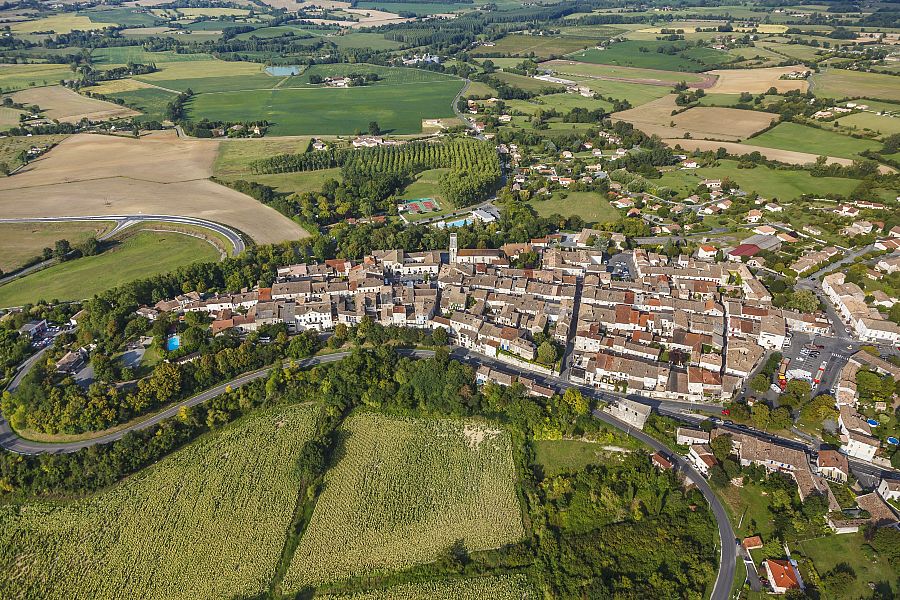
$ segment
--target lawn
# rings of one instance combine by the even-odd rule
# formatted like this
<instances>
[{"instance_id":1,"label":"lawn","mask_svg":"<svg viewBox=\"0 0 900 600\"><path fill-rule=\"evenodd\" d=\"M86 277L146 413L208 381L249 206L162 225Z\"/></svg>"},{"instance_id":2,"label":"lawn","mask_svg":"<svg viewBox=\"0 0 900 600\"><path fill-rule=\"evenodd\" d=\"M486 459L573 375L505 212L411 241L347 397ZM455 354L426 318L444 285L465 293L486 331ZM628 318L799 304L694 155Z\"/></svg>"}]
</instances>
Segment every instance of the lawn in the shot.
<instances>
[{"instance_id":1,"label":"lawn","mask_svg":"<svg viewBox=\"0 0 900 600\"><path fill-rule=\"evenodd\" d=\"M61 79L71 79L75 77L68 65L56 64L6 64L0 66L0 89L4 92L10 92L36 86L42 86L58 84Z\"/></svg>"},{"instance_id":2,"label":"lawn","mask_svg":"<svg viewBox=\"0 0 900 600\"><path fill-rule=\"evenodd\" d=\"M869 98L893 101L900 101L900 87L896 76L831 68L827 68L823 72L811 75L812 89L817 96L835 98L851 97L856 98Z\"/></svg>"},{"instance_id":3,"label":"lawn","mask_svg":"<svg viewBox=\"0 0 900 600\"><path fill-rule=\"evenodd\" d=\"M0 270L7 272L22 265L27 261L41 255L43 248L48 247L53 248L56 241L63 239L67 240L75 247L91 237L97 237L112 227L114 223L88 222L81 223L73 222L71 223L0 223Z\"/></svg>"},{"instance_id":4,"label":"lawn","mask_svg":"<svg viewBox=\"0 0 900 600\"><path fill-rule=\"evenodd\" d=\"M866 544L862 533L829 536L795 543L793 550L799 548L800 552L811 559L820 576L842 562L849 563L857 575L856 579L846 592L843 598L867 598L871 596L871 589L867 586L868 582L880 583L884 582L896 587L897 575L885 558L875 558L873 549ZM840 600L834 597L825 595L830 600Z\"/></svg>"},{"instance_id":5,"label":"lawn","mask_svg":"<svg viewBox=\"0 0 900 600\"><path fill-rule=\"evenodd\" d=\"M659 183L681 192L686 192L695 188L704 178L715 179L727 178L736 182L743 191L756 192L764 197L785 200L796 198L804 194L824 195L829 193L848 194L858 186L858 181L849 179L830 177L814 177L804 170L774 169L764 166L758 166L752 169L739 169L735 160L718 160L719 167L685 170L666 171Z\"/></svg>"},{"instance_id":6,"label":"lawn","mask_svg":"<svg viewBox=\"0 0 900 600\"><path fill-rule=\"evenodd\" d=\"M0 578L0 596L11 598L73 599L162 598L181 600L256 596L266 590L282 551L301 483L295 466L305 442L314 435L318 409L310 406L296 406L260 412L206 436L109 490L91 498L66 504L37 503L0 506L0 564L6 565L4 577Z\"/></svg>"},{"instance_id":7,"label":"lawn","mask_svg":"<svg viewBox=\"0 0 900 600\"><path fill-rule=\"evenodd\" d=\"M551 198L545 200L541 199L532 200L530 204L540 216L547 217L553 214L558 214L564 217L579 216L589 223L602 223L616 220L621 216L618 210L611 206L598 192L555 192Z\"/></svg>"},{"instance_id":8,"label":"lawn","mask_svg":"<svg viewBox=\"0 0 900 600\"><path fill-rule=\"evenodd\" d=\"M742 538L754 535L761 535L764 541L769 540L774 533L774 522L768 508L768 499L761 488L753 483L740 488L730 485L719 493L727 508L737 537ZM740 528L737 523L741 523Z\"/></svg>"},{"instance_id":9,"label":"lawn","mask_svg":"<svg viewBox=\"0 0 900 600\"><path fill-rule=\"evenodd\" d=\"M594 48L569 54L568 58L589 63L612 65L674 71L696 72L732 62L735 58L722 51L706 48L691 48L672 54L657 52L657 47L672 46L673 42L643 41L628 40L615 43L603 50Z\"/></svg>"},{"instance_id":10,"label":"lawn","mask_svg":"<svg viewBox=\"0 0 900 600\"><path fill-rule=\"evenodd\" d=\"M341 429L342 448L337 462L325 476L324 487L283 582L285 593L295 592L308 585L381 571L395 570L433 561L461 539L468 551L496 548L520 539L524 534L515 487L516 478L509 433L485 425L454 420L397 419L364 412L347 419Z\"/></svg>"},{"instance_id":11,"label":"lawn","mask_svg":"<svg viewBox=\"0 0 900 600\"><path fill-rule=\"evenodd\" d=\"M608 463L616 453L606 450L600 443L577 440L536 440L534 444L535 448L535 459L543 468L545 475L550 476L566 472L570 473L583 470L587 465ZM625 453L617 453L620 457Z\"/></svg>"},{"instance_id":12,"label":"lawn","mask_svg":"<svg viewBox=\"0 0 900 600\"><path fill-rule=\"evenodd\" d=\"M868 112L862 112L843 117L837 120L840 125L850 127L861 130L868 130L876 132L884 136L900 133L900 116L879 115Z\"/></svg>"},{"instance_id":13,"label":"lawn","mask_svg":"<svg viewBox=\"0 0 900 600\"><path fill-rule=\"evenodd\" d=\"M810 153L817 155L825 155L851 159L858 158L860 152L867 149L876 150L881 148L881 144L875 141L858 139L842 134L788 122L784 122L771 129L757 136L747 139L746 143L751 145Z\"/></svg>"},{"instance_id":14,"label":"lawn","mask_svg":"<svg viewBox=\"0 0 900 600\"><path fill-rule=\"evenodd\" d=\"M258 90L236 93L201 94L194 98L189 105L189 113L193 119L208 118L212 120L238 121L265 119L272 123L269 135L348 134L366 131L370 122L377 121L384 131L392 133L421 133L423 119L450 117L454 115L451 104L463 84L461 80L446 80L425 85L416 84L379 85L345 89L325 88Z\"/></svg>"},{"instance_id":15,"label":"lawn","mask_svg":"<svg viewBox=\"0 0 900 600\"><path fill-rule=\"evenodd\" d=\"M218 260L219 252L206 241L176 233L139 232L129 237L118 245L96 256L86 257L56 265L0 286L0 306L18 306L40 300L80 300L129 281L168 272L180 266L196 262L208 262Z\"/></svg>"}]
</instances>

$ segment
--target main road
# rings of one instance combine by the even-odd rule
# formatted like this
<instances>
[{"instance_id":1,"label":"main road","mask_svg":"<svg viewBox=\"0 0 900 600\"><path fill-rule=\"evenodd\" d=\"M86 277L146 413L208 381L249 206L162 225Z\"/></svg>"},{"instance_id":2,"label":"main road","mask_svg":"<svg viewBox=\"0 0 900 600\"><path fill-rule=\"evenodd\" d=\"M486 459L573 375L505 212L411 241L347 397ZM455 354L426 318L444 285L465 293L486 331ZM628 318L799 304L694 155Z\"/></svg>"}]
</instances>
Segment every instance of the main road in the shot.
<instances>
[{"instance_id":1,"label":"main road","mask_svg":"<svg viewBox=\"0 0 900 600\"><path fill-rule=\"evenodd\" d=\"M268 376L273 367L267 367L243 375L209 389L145 418L113 431L90 439L68 442L44 443L27 440L19 436L0 414L0 447L19 454L70 453L93 445L110 443L120 439L130 432L146 429L177 415L182 408L198 405L233 389ZM720 566L710 600L728 600L736 568L736 540L726 510L706 481L684 458L673 453L660 442L638 429L602 411L594 410L595 417L637 439L658 451L664 452L699 489L709 504L717 523L720 541ZM490 364L511 370L510 365L457 348L451 354L458 360L475 364ZM296 361L291 364L303 368L339 361L349 356L351 352L339 352ZM21 380L44 353L45 349L24 362L8 389L15 389ZM399 354L421 359L433 357L435 351L400 349ZM662 402L657 404L657 408L663 407L671 411L681 411L688 407L698 408L690 403ZM557 377L539 378L559 390L569 384ZM616 397L599 394L585 388L579 388L596 398L609 401ZM528 377L535 378L534 373L528 372Z\"/></svg>"}]
</instances>

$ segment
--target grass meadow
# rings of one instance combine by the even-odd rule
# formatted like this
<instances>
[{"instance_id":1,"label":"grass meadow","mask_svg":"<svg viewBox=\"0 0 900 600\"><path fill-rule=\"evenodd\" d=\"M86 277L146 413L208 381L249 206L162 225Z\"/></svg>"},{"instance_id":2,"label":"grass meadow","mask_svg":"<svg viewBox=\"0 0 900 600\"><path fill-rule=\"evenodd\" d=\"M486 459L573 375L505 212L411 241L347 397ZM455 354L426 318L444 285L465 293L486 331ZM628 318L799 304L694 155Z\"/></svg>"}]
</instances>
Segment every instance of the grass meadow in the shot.
<instances>
[{"instance_id":1,"label":"grass meadow","mask_svg":"<svg viewBox=\"0 0 900 600\"><path fill-rule=\"evenodd\" d=\"M870 140L858 139L842 134L802 125L788 122L784 122L759 135L745 140L748 144L765 147L852 159L859 157L859 153L867 149L876 150L882 148L880 143Z\"/></svg>"},{"instance_id":2,"label":"grass meadow","mask_svg":"<svg viewBox=\"0 0 900 600\"><path fill-rule=\"evenodd\" d=\"M558 214L564 217L579 216L589 223L600 223L617 220L621 215L606 199L596 192L556 192L548 199L533 199L530 204L540 216L547 217L553 214Z\"/></svg>"},{"instance_id":3,"label":"grass meadow","mask_svg":"<svg viewBox=\"0 0 900 600\"><path fill-rule=\"evenodd\" d=\"M869 98L893 101L900 101L900 87L895 76L883 74L852 71L841 69L830 68L811 76L812 89L817 96L833 98Z\"/></svg>"},{"instance_id":4,"label":"grass meadow","mask_svg":"<svg viewBox=\"0 0 900 600\"><path fill-rule=\"evenodd\" d=\"M308 585L431 562L461 539L469 551L496 548L519 539L524 535L515 487L515 475L510 438L507 432L489 429L482 425L452 420L394 419L375 414L358 414L343 424L344 444L338 460L325 477L324 487L282 585L287 594Z\"/></svg>"},{"instance_id":5,"label":"grass meadow","mask_svg":"<svg viewBox=\"0 0 900 600\"><path fill-rule=\"evenodd\" d=\"M56 64L6 64L0 66L0 91L9 92L24 89L30 87L37 87L58 84L61 79L72 78L73 74L68 65Z\"/></svg>"},{"instance_id":6,"label":"grass meadow","mask_svg":"<svg viewBox=\"0 0 900 600\"><path fill-rule=\"evenodd\" d=\"M134 234L112 248L94 256L86 257L58 264L13 281L0 287L0 307L17 306L42 300L80 300L132 280L169 272L180 266L196 262L216 261L220 253L209 243L203 240L174 232L148 232L142 231Z\"/></svg>"},{"instance_id":7,"label":"grass meadow","mask_svg":"<svg viewBox=\"0 0 900 600\"><path fill-rule=\"evenodd\" d=\"M7 272L40 255L45 247L53 248L57 240L65 239L75 247L91 237L98 237L113 227L113 222L104 223L100 222L70 223L0 223L0 270Z\"/></svg>"},{"instance_id":8,"label":"grass meadow","mask_svg":"<svg viewBox=\"0 0 900 600\"><path fill-rule=\"evenodd\" d=\"M730 179L736 182L744 191L757 193L764 197L785 200L796 198L804 194L824 195L829 193L850 194L858 185L858 181L849 179L830 177L814 177L804 170L774 169L764 166L758 166L752 169L739 169L737 161L727 160L718 160L719 167L668 171L663 176L659 183L672 189L683 192L693 189L704 179Z\"/></svg>"},{"instance_id":9,"label":"grass meadow","mask_svg":"<svg viewBox=\"0 0 900 600\"><path fill-rule=\"evenodd\" d=\"M459 600L480 600L488 598L492 600L537 600L540 596L524 575L489 576L474 578L431 581L405 584L392 587L351 594L332 595L328 594L315 596L321 600L444 600L448 598Z\"/></svg>"},{"instance_id":10,"label":"grass meadow","mask_svg":"<svg viewBox=\"0 0 900 600\"><path fill-rule=\"evenodd\" d=\"M310 406L296 406L257 413L204 437L98 496L66 504L35 503L0 507L0 564L5 570L0 582L0 595L6 598L40 598L45 600L83 598L101 600L129 597L177 599L250 597L266 590L282 550L295 506L300 479L294 468L304 443L314 435L318 409Z\"/></svg>"},{"instance_id":11,"label":"grass meadow","mask_svg":"<svg viewBox=\"0 0 900 600\"><path fill-rule=\"evenodd\" d=\"M697 72L718 64L726 64L736 58L723 52L708 48L692 48L673 54L657 52L656 48L673 44L669 42L627 40L627 41L615 43L603 50L594 48L569 54L568 58L588 63L612 65L674 71ZM642 53L641 48L647 50Z\"/></svg>"},{"instance_id":12,"label":"grass meadow","mask_svg":"<svg viewBox=\"0 0 900 600\"><path fill-rule=\"evenodd\" d=\"M271 123L269 135L350 134L367 130L370 121L377 121L384 131L397 134L421 132L423 119L450 117L454 115L451 105L453 99L463 85L460 79L423 84L381 85L342 89L330 88L284 88L276 90L255 90L243 92L207 94L199 94L189 103L189 114L194 119L208 118L212 120L238 121L253 119L266 119Z\"/></svg>"}]
</instances>

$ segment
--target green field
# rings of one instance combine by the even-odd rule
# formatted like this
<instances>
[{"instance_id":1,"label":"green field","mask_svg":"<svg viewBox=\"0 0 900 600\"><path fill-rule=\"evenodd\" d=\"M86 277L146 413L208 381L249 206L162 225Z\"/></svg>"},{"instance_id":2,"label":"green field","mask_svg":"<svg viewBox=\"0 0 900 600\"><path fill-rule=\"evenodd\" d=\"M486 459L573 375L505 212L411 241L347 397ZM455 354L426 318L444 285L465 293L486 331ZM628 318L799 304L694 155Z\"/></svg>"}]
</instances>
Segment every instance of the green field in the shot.
<instances>
[{"instance_id":1,"label":"green field","mask_svg":"<svg viewBox=\"0 0 900 600\"><path fill-rule=\"evenodd\" d=\"M406 213L406 219L412 222L422 219L445 214L456 209L454 205L443 198L439 185L439 177L451 170L442 168L423 171L415 176L415 180L405 188L399 198L403 200L410 200L424 198L433 198L437 200L440 206L440 210L423 214Z\"/></svg>"},{"instance_id":2,"label":"green field","mask_svg":"<svg viewBox=\"0 0 900 600\"><path fill-rule=\"evenodd\" d=\"M680 192L686 192L696 188L703 179L730 179L736 182L743 191L756 192L764 197L785 200L796 198L804 194L824 195L831 193L848 195L859 185L857 180L829 177L814 177L804 170L777 169L761 166L751 169L739 169L735 160L718 160L719 167L668 171L663 174L658 183Z\"/></svg>"},{"instance_id":3,"label":"green field","mask_svg":"<svg viewBox=\"0 0 900 600\"><path fill-rule=\"evenodd\" d=\"M515 489L515 473L509 434L478 424L447 420L400 420L369 413L353 416L343 424L344 441L339 460L326 475L324 488L282 584L286 592L299 591L304 585L333 581L376 571L400 569L434 560L460 539L469 551L494 548L519 540L524 534Z\"/></svg>"},{"instance_id":4,"label":"green field","mask_svg":"<svg viewBox=\"0 0 900 600\"><path fill-rule=\"evenodd\" d=\"M271 89L283 78L271 77L264 72L263 65L257 63L233 61L212 60L183 61L160 64L160 71L134 77L138 80L165 88L181 91L192 89L195 93L259 89Z\"/></svg>"},{"instance_id":5,"label":"green field","mask_svg":"<svg viewBox=\"0 0 900 600\"><path fill-rule=\"evenodd\" d=\"M493 76L505 83L519 88L528 92L536 93L549 88L561 88L560 84L555 84L530 77L506 72L496 72Z\"/></svg>"},{"instance_id":6,"label":"green field","mask_svg":"<svg viewBox=\"0 0 900 600\"><path fill-rule=\"evenodd\" d=\"M490 47L477 48L472 51L473 56L488 54L508 54L514 56L528 57L532 56L542 58L559 57L594 45L604 38L598 37L552 36L541 36L518 34L510 34L496 41L494 46Z\"/></svg>"},{"instance_id":7,"label":"green field","mask_svg":"<svg viewBox=\"0 0 900 600\"><path fill-rule=\"evenodd\" d=\"M0 270L7 272L22 265L27 261L41 255L43 248L48 247L53 248L56 240L67 239L73 247L85 242L89 237L97 237L113 227L113 222L80 223L72 222L70 223L0 223Z\"/></svg>"},{"instance_id":8,"label":"green field","mask_svg":"<svg viewBox=\"0 0 900 600\"><path fill-rule=\"evenodd\" d=\"M842 134L788 122L784 122L759 135L747 139L746 143L751 145L810 153L817 155L825 155L852 159L859 157L859 153L865 150L876 150L881 148L881 144L875 141L858 139Z\"/></svg>"},{"instance_id":9,"label":"green field","mask_svg":"<svg viewBox=\"0 0 900 600\"><path fill-rule=\"evenodd\" d=\"M700 106L734 107L740 103L740 95L736 94L724 94L710 93L700 98L699 103ZM763 105L776 101L782 97L775 95L767 95L763 101Z\"/></svg>"},{"instance_id":10,"label":"green field","mask_svg":"<svg viewBox=\"0 0 900 600\"><path fill-rule=\"evenodd\" d=\"M0 577L0 595L6 598L72 599L165 598L171 600L181 599L250 597L266 590L280 556L295 506L300 481L294 466L304 444L314 434L317 411L312 406L295 406L255 414L205 437L96 497L60 505L41 503L0 506L0 562L5 576Z\"/></svg>"},{"instance_id":11,"label":"green field","mask_svg":"<svg viewBox=\"0 0 900 600\"><path fill-rule=\"evenodd\" d=\"M144 114L138 117L137 120L142 121L154 120L162 122L168 118L167 109L168 105L176 98L176 94L157 88L147 88L130 91L106 94L109 98L124 100L126 104L139 110Z\"/></svg>"},{"instance_id":12,"label":"green field","mask_svg":"<svg viewBox=\"0 0 900 600\"><path fill-rule=\"evenodd\" d=\"M58 84L61 79L74 79L75 76L68 65L56 64L6 64L0 66L0 90L7 92L19 90L29 87L53 85Z\"/></svg>"},{"instance_id":13,"label":"green field","mask_svg":"<svg viewBox=\"0 0 900 600\"><path fill-rule=\"evenodd\" d=\"M876 557L873 551L866 543L863 533L852 534L836 535L811 540L807 540L791 545L799 548L800 552L812 560L818 573L822 575L841 562L847 562L856 573L856 581L846 590L844 598L866 598L871 596L871 590L867 584L871 581L877 584L884 582L896 587L898 573L892 569L890 564L884 557ZM824 594L823 598L830 600L840 600L836 597Z\"/></svg>"},{"instance_id":14,"label":"green field","mask_svg":"<svg viewBox=\"0 0 900 600\"><path fill-rule=\"evenodd\" d=\"M810 77L811 89L816 96L834 98L869 98L894 101L900 101L900 87L896 76L847 70L832 68L828 68L819 73L814 74Z\"/></svg>"},{"instance_id":15,"label":"green field","mask_svg":"<svg viewBox=\"0 0 900 600\"><path fill-rule=\"evenodd\" d=\"M159 25L164 24L164 20L160 19L149 13L144 11L124 8L113 8L109 9L91 10L82 12L81 15L88 17L93 23L113 23L126 27L138 27Z\"/></svg>"},{"instance_id":16,"label":"green field","mask_svg":"<svg viewBox=\"0 0 900 600\"><path fill-rule=\"evenodd\" d=\"M362 1L355 4L356 8L365 9L378 9L393 13L406 12L413 13L417 15L423 15L440 14L461 11L470 11L477 5L452 2L437 2L433 3L425 2L421 3L415 2L393 2L376 0L374 1Z\"/></svg>"},{"instance_id":17,"label":"green field","mask_svg":"<svg viewBox=\"0 0 900 600\"><path fill-rule=\"evenodd\" d=\"M349 134L366 131L371 121L377 121L383 130L392 133L421 133L423 119L453 117L451 102L463 85L461 80L448 80L424 85L418 84L379 85L345 89L329 88L258 90L231 93L201 94L194 98L189 105L190 116L194 119L208 118L212 120L237 121L265 119L273 124L269 129L270 135Z\"/></svg>"},{"instance_id":18,"label":"green field","mask_svg":"<svg viewBox=\"0 0 900 600\"><path fill-rule=\"evenodd\" d=\"M840 125L854 128L861 130L868 130L876 132L884 136L900 133L900 116L890 116L884 115L880 116L869 112L861 112L837 119L837 121Z\"/></svg>"},{"instance_id":19,"label":"green field","mask_svg":"<svg viewBox=\"0 0 900 600\"><path fill-rule=\"evenodd\" d=\"M584 108L589 110L602 109L610 111L613 105L607 101L584 97L579 94L562 93L549 95L538 96L529 100L511 100L505 101L506 107L528 114L534 114L541 110L547 110L554 109L564 113L576 108Z\"/></svg>"},{"instance_id":20,"label":"green field","mask_svg":"<svg viewBox=\"0 0 900 600\"><path fill-rule=\"evenodd\" d=\"M17 306L42 300L80 300L132 280L169 272L180 266L196 262L217 260L220 254L213 246L204 240L176 233L139 232L129 237L120 244L96 256L86 257L55 265L9 283L0 287L0 306Z\"/></svg>"},{"instance_id":21,"label":"green field","mask_svg":"<svg viewBox=\"0 0 900 600\"><path fill-rule=\"evenodd\" d=\"M697 73L668 71L655 69L641 69L602 64L582 63L567 61L556 61L546 65L562 76L570 75L588 77L594 76L605 77L613 77L629 79L652 79L674 83L681 81L689 83L702 81L703 77Z\"/></svg>"},{"instance_id":22,"label":"green field","mask_svg":"<svg viewBox=\"0 0 900 600\"><path fill-rule=\"evenodd\" d=\"M542 466L545 476L551 476L561 473L573 473L582 470L589 465L596 464L607 464L613 461L618 457L625 456L624 452L606 450L601 443L578 440L535 440L535 461ZM633 446L632 442L626 445ZM629 438L629 443L634 441Z\"/></svg>"},{"instance_id":23,"label":"green field","mask_svg":"<svg viewBox=\"0 0 900 600\"><path fill-rule=\"evenodd\" d=\"M91 51L91 57L94 64L103 65L124 65L129 62L146 64L152 62L158 66L163 63L178 62L207 61L214 60L211 55L202 53L178 53L169 51L157 52L146 51L142 46L119 46L121 47L96 48Z\"/></svg>"},{"instance_id":24,"label":"green field","mask_svg":"<svg viewBox=\"0 0 900 600\"><path fill-rule=\"evenodd\" d=\"M309 144L309 138L293 139L264 139L224 140L219 144L219 152L213 167L213 176L229 179L237 178L251 174L248 165L253 161L281 154L295 154L305 152Z\"/></svg>"},{"instance_id":25,"label":"green field","mask_svg":"<svg viewBox=\"0 0 900 600\"><path fill-rule=\"evenodd\" d=\"M708 48L691 48L672 55L655 51L659 47L673 44L668 42L627 40L615 43L603 50L594 48L570 54L567 58L589 63L613 65L674 71L696 72L731 62L736 58L724 52ZM642 52L641 47L648 51Z\"/></svg>"},{"instance_id":26,"label":"green field","mask_svg":"<svg viewBox=\"0 0 900 600\"><path fill-rule=\"evenodd\" d=\"M358 32L341 34L324 37L324 39L334 44L339 48L365 48L373 50L392 50L402 47L402 43L392 40L386 39L383 34L378 33Z\"/></svg>"},{"instance_id":27,"label":"green field","mask_svg":"<svg viewBox=\"0 0 900 600\"><path fill-rule=\"evenodd\" d=\"M611 206L608 201L595 192L555 192L550 199L531 200L530 205L543 217L547 217L553 214L558 214L564 217L579 216L589 223L603 223L609 221L615 221L621 216L618 210ZM565 199L561 196L566 193Z\"/></svg>"},{"instance_id":28,"label":"green field","mask_svg":"<svg viewBox=\"0 0 900 600\"><path fill-rule=\"evenodd\" d=\"M540 597L523 574L512 576L493 576L465 579L446 580L405 584L385 589L344 595L315 595L318 600L445 600L451 598L459 600L478 600L490 598L492 600L536 600Z\"/></svg>"},{"instance_id":29,"label":"green field","mask_svg":"<svg viewBox=\"0 0 900 600\"><path fill-rule=\"evenodd\" d=\"M671 88L656 85L640 84L575 77L569 77L582 85L586 86L592 91L605 97L610 97L620 100L626 100L633 106L639 106L667 95L671 93Z\"/></svg>"},{"instance_id":30,"label":"green field","mask_svg":"<svg viewBox=\"0 0 900 600\"><path fill-rule=\"evenodd\" d=\"M348 76L352 74L377 74L381 79L372 83L368 87L373 87L394 84L425 84L436 82L456 81L456 78L443 74L420 69L397 67L391 67L362 63L355 64L341 63L313 65L297 76L291 77L285 86L290 87L296 86L298 83L309 84L309 80L312 75L317 75L323 78Z\"/></svg>"}]
</instances>

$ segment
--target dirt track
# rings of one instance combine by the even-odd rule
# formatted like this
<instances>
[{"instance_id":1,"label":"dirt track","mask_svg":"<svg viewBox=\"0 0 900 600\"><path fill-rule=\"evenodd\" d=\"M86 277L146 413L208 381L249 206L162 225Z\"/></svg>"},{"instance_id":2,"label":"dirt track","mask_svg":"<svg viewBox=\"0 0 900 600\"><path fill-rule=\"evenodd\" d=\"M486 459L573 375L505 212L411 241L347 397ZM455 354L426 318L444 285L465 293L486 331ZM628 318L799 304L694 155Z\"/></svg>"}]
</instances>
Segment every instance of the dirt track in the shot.
<instances>
[{"instance_id":1,"label":"dirt track","mask_svg":"<svg viewBox=\"0 0 900 600\"><path fill-rule=\"evenodd\" d=\"M68 138L48 154L11 177L0 179L0 214L9 218L149 213L198 217L227 224L242 231L259 243L273 243L308 236L303 229L276 211L247 196L208 180L218 149L218 141L178 139L170 132L148 136L140 140L109 136L82 134Z\"/></svg>"}]
</instances>

